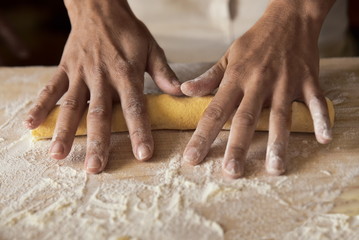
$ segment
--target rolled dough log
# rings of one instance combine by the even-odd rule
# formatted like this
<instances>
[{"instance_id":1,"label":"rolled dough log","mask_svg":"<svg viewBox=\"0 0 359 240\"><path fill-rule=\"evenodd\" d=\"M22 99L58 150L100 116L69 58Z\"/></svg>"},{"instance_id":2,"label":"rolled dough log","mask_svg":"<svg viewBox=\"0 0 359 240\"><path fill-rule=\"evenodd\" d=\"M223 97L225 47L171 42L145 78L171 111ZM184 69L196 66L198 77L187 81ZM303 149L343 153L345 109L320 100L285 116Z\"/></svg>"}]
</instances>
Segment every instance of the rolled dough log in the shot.
<instances>
[{"instance_id":1,"label":"rolled dough log","mask_svg":"<svg viewBox=\"0 0 359 240\"><path fill-rule=\"evenodd\" d=\"M158 95L146 95L146 99L147 109L151 124L153 130L166 129L188 130L195 129L204 111L212 99L212 96L200 97L176 97L164 94ZM314 130L311 116L309 111L305 104L298 102L293 102L292 107L292 121L291 132L314 132ZM60 108L57 106L50 114L44 123L36 129L31 131L33 138L37 140L51 138L53 134ZM128 130L123 116L120 104L114 106L112 121L112 132L123 132ZM256 128L257 131L268 131L269 117L270 110L266 107L262 112ZM87 110L80 123L76 133L77 136L87 134L86 122ZM330 117L331 127L334 123L334 108L332 102L326 98ZM224 125L223 130L230 130L231 119Z\"/></svg>"}]
</instances>

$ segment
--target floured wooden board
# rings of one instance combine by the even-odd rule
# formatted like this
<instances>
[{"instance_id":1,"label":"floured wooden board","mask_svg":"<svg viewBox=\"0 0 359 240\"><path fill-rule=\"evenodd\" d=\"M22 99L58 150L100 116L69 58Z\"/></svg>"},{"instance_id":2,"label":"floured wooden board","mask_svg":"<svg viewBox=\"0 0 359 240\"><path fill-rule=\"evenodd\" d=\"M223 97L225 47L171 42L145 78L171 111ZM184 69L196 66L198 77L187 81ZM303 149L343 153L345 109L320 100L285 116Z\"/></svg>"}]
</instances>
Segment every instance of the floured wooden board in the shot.
<instances>
[{"instance_id":1,"label":"floured wooden board","mask_svg":"<svg viewBox=\"0 0 359 240\"><path fill-rule=\"evenodd\" d=\"M221 163L228 136L227 130L220 133L204 163L195 167L182 164L181 154L193 131L157 131L153 133L156 147L154 157L151 162L141 163L134 159L127 133L112 135L111 151L109 164L104 173L99 175L88 175L83 171L86 137L77 137L72 151L65 161L51 161L48 156L49 141L32 142L29 132L21 126L21 122L37 93L54 72L55 68L0 68L0 239L175 239L355 239L359 233L358 201L356 189L359 173L358 163L359 155L359 101L357 93L359 89L359 59L322 59L320 80L325 93L333 101L336 112L336 121L333 131L334 141L328 145L321 145L316 142L313 134L292 134L289 146L288 172L285 176L271 177L265 173L264 163L267 133L260 132L255 134L245 166L246 172L245 178L232 181L223 180L221 173ZM175 64L174 68L182 78L190 78L210 65L185 65ZM146 85L149 93L157 93L147 78Z\"/></svg>"}]
</instances>

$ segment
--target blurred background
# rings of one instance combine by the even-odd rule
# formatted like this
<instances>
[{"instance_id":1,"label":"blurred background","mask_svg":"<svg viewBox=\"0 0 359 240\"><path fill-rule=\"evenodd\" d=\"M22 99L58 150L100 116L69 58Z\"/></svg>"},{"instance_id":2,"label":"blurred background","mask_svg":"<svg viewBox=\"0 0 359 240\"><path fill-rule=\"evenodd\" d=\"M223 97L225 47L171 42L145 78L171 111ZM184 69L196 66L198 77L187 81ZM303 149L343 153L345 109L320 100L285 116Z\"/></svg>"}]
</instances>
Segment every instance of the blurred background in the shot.
<instances>
[{"instance_id":1,"label":"blurred background","mask_svg":"<svg viewBox=\"0 0 359 240\"><path fill-rule=\"evenodd\" d=\"M56 65L59 63L63 49L68 35L71 29L66 10L62 0L54 0L50 1L42 0L10 0L3 0L0 5L0 66L17 66L40 65ZM349 28L348 29L358 47L359 39L359 0L349 0L348 6ZM354 55L359 55L357 51Z\"/></svg>"},{"instance_id":2,"label":"blurred background","mask_svg":"<svg viewBox=\"0 0 359 240\"><path fill-rule=\"evenodd\" d=\"M49 1L43 0L10 0L12 1L4 0L0 2L0 65L7 66L42 65L57 65L61 57L62 51L71 28L68 18L67 12L62 0L53 0Z\"/></svg>"}]
</instances>

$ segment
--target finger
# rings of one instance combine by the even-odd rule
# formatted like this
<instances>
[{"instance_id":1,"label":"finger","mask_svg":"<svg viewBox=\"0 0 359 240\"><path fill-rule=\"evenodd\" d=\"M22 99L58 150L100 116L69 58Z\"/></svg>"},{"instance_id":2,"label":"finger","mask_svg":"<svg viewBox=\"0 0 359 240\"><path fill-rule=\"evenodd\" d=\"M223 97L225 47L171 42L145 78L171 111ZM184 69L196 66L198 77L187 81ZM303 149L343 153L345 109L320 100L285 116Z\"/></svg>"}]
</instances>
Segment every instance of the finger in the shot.
<instances>
[{"instance_id":1,"label":"finger","mask_svg":"<svg viewBox=\"0 0 359 240\"><path fill-rule=\"evenodd\" d=\"M239 94L230 87L226 87L224 88L220 88L209 105L204 112L199 122L195 131L185 149L183 155L184 161L192 165L196 165L203 161L203 160L208 153L211 145L215 139L225 123L229 118L235 108L240 100L241 95Z\"/></svg>"},{"instance_id":2,"label":"finger","mask_svg":"<svg viewBox=\"0 0 359 240\"><path fill-rule=\"evenodd\" d=\"M68 78L66 73L62 69L58 69L50 82L43 88L35 102L34 106L30 110L25 120L24 119L24 124L27 128L32 129L37 128L46 118L51 110L53 109L57 102L66 91L68 88Z\"/></svg>"},{"instance_id":3,"label":"finger","mask_svg":"<svg viewBox=\"0 0 359 240\"><path fill-rule=\"evenodd\" d=\"M185 82L181 85L181 89L184 94L188 96L204 96L209 94L213 92L219 85L223 78L224 74L224 68L223 68L221 63L216 63L216 64L204 73L198 77L192 80Z\"/></svg>"},{"instance_id":4,"label":"finger","mask_svg":"<svg viewBox=\"0 0 359 240\"><path fill-rule=\"evenodd\" d=\"M321 92L318 87L312 86L314 87L310 87L308 91L306 91L305 100L306 103L309 108L313 121L316 138L319 143L325 144L329 143L332 139L332 132L330 124L329 115L327 105L325 98Z\"/></svg>"},{"instance_id":5,"label":"finger","mask_svg":"<svg viewBox=\"0 0 359 240\"><path fill-rule=\"evenodd\" d=\"M244 161L253 136L258 118L262 108L263 98L257 88L253 90L249 90L247 94L245 94L233 118L228 141L226 149L223 163L222 167L224 175L232 178L237 178L242 176L244 172Z\"/></svg>"},{"instance_id":6,"label":"finger","mask_svg":"<svg viewBox=\"0 0 359 240\"><path fill-rule=\"evenodd\" d=\"M120 98L124 116L129 131L133 152L135 156L138 160L144 161L150 159L153 153L153 140L151 132L151 128L145 104L145 99L143 93L143 79L140 86L133 86L134 81L130 84L125 85L119 90L120 94Z\"/></svg>"},{"instance_id":7,"label":"finger","mask_svg":"<svg viewBox=\"0 0 359 240\"><path fill-rule=\"evenodd\" d=\"M60 107L60 112L56 124L50 150L50 154L53 159L62 159L66 157L70 151L79 122L84 112L86 105L87 105L88 93L87 87L84 82L77 77L70 86L69 90L66 94L63 102Z\"/></svg>"},{"instance_id":8,"label":"finger","mask_svg":"<svg viewBox=\"0 0 359 240\"><path fill-rule=\"evenodd\" d=\"M151 50L149 57L147 71L151 76L158 87L164 92L173 95L182 95L180 87L180 83L177 77L173 71L168 64L166 57L163 50L156 44Z\"/></svg>"},{"instance_id":9,"label":"finger","mask_svg":"<svg viewBox=\"0 0 359 240\"><path fill-rule=\"evenodd\" d=\"M274 175L279 175L285 173L285 165L287 149L289 138L290 133L291 117L291 101L289 101L285 94L281 93L275 95L276 97L272 100L272 104L270 113L269 128L269 132L267 149L266 160L266 169L269 174Z\"/></svg>"},{"instance_id":10,"label":"finger","mask_svg":"<svg viewBox=\"0 0 359 240\"><path fill-rule=\"evenodd\" d=\"M105 167L108 161L110 141L111 127L112 106L112 102L111 95L107 94L110 90L102 85L101 83L96 86L91 86L91 96L88 114L87 117L87 147L85 163L85 168L88 173L98 173L102 171Z\"/></svg>"}]
</instances>

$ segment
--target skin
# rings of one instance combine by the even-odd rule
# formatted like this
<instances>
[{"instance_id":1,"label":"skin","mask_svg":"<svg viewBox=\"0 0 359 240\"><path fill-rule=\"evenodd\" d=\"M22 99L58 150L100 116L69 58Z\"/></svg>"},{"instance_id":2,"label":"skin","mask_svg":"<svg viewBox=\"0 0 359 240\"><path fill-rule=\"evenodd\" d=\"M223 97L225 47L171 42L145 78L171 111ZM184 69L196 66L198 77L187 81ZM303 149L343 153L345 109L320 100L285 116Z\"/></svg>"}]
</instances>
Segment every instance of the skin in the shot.
<instances>
[{"instance_id":1,"label":"skin","mask_svg":"<svg viewBox=\"0 0 359 240\"><path fill-rule=\"evenodd\" d=\"M317 0L319 1L305 0L301 1L273 0L262 17L251 29L233 43L223 57L207 72L195 79L182 84L181 88L184 94L190 96L201 96L211 93L214 89L218 88L216 95L206 110L183 153L185 161L193 165L199 164L208 153L211 145L217 136L221 128L227 120L233 114L232 124L222 166L223 174L230 178L238 178L244 175L244 163L254 132L259 115L263 107L271 107L266 162L266 169L269 174L279 175L285 172L286 153L288 144L291 119L291 103L296 100L305 102L309 108L313 119L317 141L323 144L329 143L332 138L326 103L318 82L319 68L319 56L317 44L322 23L334 1Z\"/></svg>"},{"instance_id":2,"label":"skin","mask_svg":"<svg viewBox=\"0 0 359 240\"><path fill-rule=\"evenodd\" d=\"M305 102L309 107L314 120L316 138L322 144L328 143L331 139L331 132L326 104L318 83L319 65L319 57L317 43L321 26L327 13L333 4L334 0L272 0L262 18L246 33L235 41L221 59L208 71L192 81L188 81L180 86L174 74L167 64L164 54L147 29L133 14L125 0L109 0L105 1L87 0L75 1L65 0L72 26L72 30L65 48L57 73L40 94L35 106L31 109L25 122L26 127L33 129L41 124L59 99L64 95L64 99L50 150L51 157L55 159L64 159L70 151L79 121L89 100L87 151L85 162L85 167L89 173L97 173L103 170L108 160L112 103L117 100L121 101L129 131L134 155L138 160L149 160L153 152L153 141L146 111L143 100L143 75L145 71L149 72L158 86L166 93L180 96L181 92L189 96L202 96L210 93L218 88L216 95L206 110L184 152L184 160L193 165L199 164L205 157L224 123L233 114L232 126L223 162L223 172L225 176L235 179L244 175L244 162L261 108L271 106L270 123L266 163L266 169L270 174L277 175L284 173L290 125L291 102L298 100Z\"/></svg>"},{"instance_id":3,"label":"skin","mask_svg":"<svg viewBox=\"0 0 359 240\"><path fill-rule=\"evenodd\" d=\"M144 161L150 159L153 153L154 145L143 96L144 73L148 72L153 78L155 82L164 92L174 95L181 95L180 84L175 75L168 65L164 53L143 23L134 16L126 0L109 0L105 1L89 0L83 0L77 1L65 0L72 27L61 61L55 75L49 83L44 87L24 123L30 130L38 127L45 119L60 98L64 97L61 107L50 149L50 157L57 160L63 159L68 155L71 149L77 127L89 100L89 113L87 117L88 133L85 166L88 173L99 173L104 169L107 163L109 154L111 117L113 102L120 100L128 128L134 155L139 160Z\"/></svg>"}]
</instances>

